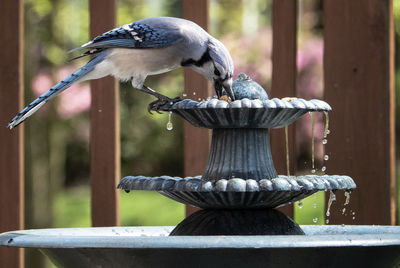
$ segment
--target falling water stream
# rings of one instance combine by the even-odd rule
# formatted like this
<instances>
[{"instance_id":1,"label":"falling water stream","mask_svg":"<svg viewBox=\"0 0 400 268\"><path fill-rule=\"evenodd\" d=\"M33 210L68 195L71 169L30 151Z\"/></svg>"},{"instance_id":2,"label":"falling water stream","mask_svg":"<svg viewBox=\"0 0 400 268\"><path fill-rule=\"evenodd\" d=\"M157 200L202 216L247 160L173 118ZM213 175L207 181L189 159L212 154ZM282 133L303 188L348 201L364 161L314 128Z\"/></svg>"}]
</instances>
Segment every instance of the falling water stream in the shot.
<instances>
[{"instance_id":1,"label":"falling water stream","mask_svg":"<svg viewBox=\"0 0 400 268\"><path fill-rule=\"evenodd\" d=\"M350 191L345 191L345 193L344 193L346 198L344 203L344 207L342 211L342 214L343 216L346 211L346 206L350 203L350 199L351 193Z\"/></svg>"},{"instance_id":2,"label":"falling water stream","mask_svg":"<svg viewBox=\"0 0 400 268\"><path fill-rule=\"evenodd\" d=\"M315 127L314 116L313 112L310 112L312 127L312 131L311 129L312 135L312 144L311 148L312 154L312 168L311 173L315 173L316 172L315 165L315 144L314 129Z\"/></svg>"},{"instance_id":3,"label":"falling water stream","mask_svg":"<svg viewBox=\"0 0 400 268\"><path fill-rule=\"evenodd\" d=\"M332 203L336 201L336 197L335 193L331 190L330 189L330 194L328 203L328 207L326 212L326 216L329 217L330 215L330 211L331 205L334 204Z\"/></svg>"},{"instance_id":4,"label":"falling water stream","mask_svg":"<svg viewBox=\"0 0 400 268\"><path fill-rule=\"evenodd\" d=\"M289 153L288 136L288 126L285 126L285 140L286 156L286 162L287 176L290 177L289 159Z\"/></svg>"}]
</instances>

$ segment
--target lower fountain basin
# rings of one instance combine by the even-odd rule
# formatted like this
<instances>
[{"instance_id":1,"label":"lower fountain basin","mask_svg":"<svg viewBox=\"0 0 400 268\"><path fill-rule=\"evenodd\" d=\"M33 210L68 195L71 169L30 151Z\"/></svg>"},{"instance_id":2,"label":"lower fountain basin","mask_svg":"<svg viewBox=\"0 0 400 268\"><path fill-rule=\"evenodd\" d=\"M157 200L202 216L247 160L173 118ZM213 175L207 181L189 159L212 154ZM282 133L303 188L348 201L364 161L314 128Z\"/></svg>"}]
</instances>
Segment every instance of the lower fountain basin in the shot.
<instances>
[{"instance_id":1,"label":"lower fountain basin","mask_svg":"<svg viewBox=\"0 0 400 268\"><path fill-rule=\"evenodd\" d=\"M259 181L248 179L246 180L238 178L226 180L211 181L203 180L201 176L184 178L165 176L158 177L130 176L123 178L117 188L127 191L134 190L153 190L176 201L186 204L207 209L241 209L272 208L292 202L300 200L318 191L327 190L341 190L350 191L356 188L354 181L349 176L327 175L319 176L315 175L295 176L286 176L281 175L272 179L263 179Z\"/></svg>"},{"instance_id":2,"label":"lower fountain basin","mask_svg":"<svg viewBox=\"0 0 400 268\"><path fill-rule=\"evenodd\" d=\"M396 267L400 262L400 227L392 226L300 226L306 235L302 236L263 236L168 236L173 227L116 227L94 228L50 229L29 230L9 232L0 235L0 245L15 247L38 248L46 255L59 267L71 268L100 267L249 267L379 267Z\"/></svg>"}]
</instances>

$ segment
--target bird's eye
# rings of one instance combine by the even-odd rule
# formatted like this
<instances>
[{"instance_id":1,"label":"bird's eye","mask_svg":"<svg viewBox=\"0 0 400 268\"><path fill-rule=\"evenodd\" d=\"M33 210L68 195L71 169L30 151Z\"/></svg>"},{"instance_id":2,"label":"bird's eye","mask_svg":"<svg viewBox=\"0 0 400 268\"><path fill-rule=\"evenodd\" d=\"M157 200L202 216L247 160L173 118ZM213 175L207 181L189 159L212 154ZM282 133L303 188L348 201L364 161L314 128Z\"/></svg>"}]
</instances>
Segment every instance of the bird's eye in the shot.
<instances>
[{"instance_id":1,"label":"bird's eye","mask_svg":"<svg viewBox=\"0 0 400 268\"><path fill-rule=\"evenodd\" d=\"M220 71L216 68L214 68L214 73L216 76L220 76L221 75Z\"/></svg>"}]
</instances>

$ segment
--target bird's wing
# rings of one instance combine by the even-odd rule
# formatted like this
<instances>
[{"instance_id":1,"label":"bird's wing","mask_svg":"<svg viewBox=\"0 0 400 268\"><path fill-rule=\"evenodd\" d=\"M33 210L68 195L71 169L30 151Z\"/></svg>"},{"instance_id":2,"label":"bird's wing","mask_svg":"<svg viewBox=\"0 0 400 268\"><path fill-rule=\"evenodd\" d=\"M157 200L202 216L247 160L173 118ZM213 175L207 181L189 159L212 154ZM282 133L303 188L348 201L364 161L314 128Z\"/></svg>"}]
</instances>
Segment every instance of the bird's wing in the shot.
<instances>
[{"instance_id":1,"label":"bird's wing","mask_svg":"<svg viewBox=\"0 0 400 268\"><path fill-rule=\"evenodd\" d=\"M140 49L163 48L172 45L182 37L178 29L165 28L152 26L146 24L134 22L134 23L124 25L109 31L95 38L91 41L78 48L72 50L69 52L85 49L89 50L86 54L92 54L106 48L131 48Z\"/></svg>"}]
</instances>

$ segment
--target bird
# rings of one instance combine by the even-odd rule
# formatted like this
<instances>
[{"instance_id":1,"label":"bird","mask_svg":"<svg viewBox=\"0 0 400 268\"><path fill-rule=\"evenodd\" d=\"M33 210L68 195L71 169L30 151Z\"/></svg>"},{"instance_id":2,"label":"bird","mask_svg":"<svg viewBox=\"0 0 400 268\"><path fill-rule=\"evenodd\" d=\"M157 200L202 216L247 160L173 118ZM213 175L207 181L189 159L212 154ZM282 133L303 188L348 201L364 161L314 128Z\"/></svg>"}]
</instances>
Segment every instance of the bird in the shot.
<instances>
[{"instance_id":1,"label":"bird","mask_svg":"<svg viewBox=\"0 0 400 268\"><path fill-rule=\"evenodd\" d=\"M94 55L88 63L55 85L32 102L13 118L8 125L10 129L14 128L24 121L38 110L48 101L75 83L100 78L111 75L122 81L130 81L133 87L143 92L153 95L157 100L150 103L148 107L148 111L154 110L158 112L163 105L174 103L182 99L178 97L170 98L144 85L147 76L164 73L182 67L190 68L212 82L218 98L225 94L233 101L235 97L232 88L232 78L234 69L232 57L224 44L212 36L194 22L180 18L170 17L152 17L136 21L111 30L96 37L82 46L69 51L71 53L83 50L87 50L73 59Z\"/></svg>"}]
</instances>

